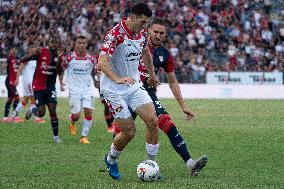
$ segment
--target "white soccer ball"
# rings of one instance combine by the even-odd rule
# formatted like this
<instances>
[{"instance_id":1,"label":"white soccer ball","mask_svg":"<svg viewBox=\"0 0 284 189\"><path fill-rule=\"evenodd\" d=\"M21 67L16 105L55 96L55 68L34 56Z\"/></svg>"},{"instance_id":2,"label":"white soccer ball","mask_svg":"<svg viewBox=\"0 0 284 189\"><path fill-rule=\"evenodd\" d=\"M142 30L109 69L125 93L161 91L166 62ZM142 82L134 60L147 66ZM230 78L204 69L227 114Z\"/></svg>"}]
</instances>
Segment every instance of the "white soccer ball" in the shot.
<instances>
[{"instance_id":1,"label":"white soccer ball","mask_svg":"<svg viewBox=\"0 0 284 189\"><path fill-rule=\"evenodd\" d=\"M160 175L159 172L159 168L158 164L154 161L150 160L145 160L140 163L139 164L137 168L137 174L138 178L145 182L147 182L157 180L157 179Z\"/></svg>"}]
</instances>

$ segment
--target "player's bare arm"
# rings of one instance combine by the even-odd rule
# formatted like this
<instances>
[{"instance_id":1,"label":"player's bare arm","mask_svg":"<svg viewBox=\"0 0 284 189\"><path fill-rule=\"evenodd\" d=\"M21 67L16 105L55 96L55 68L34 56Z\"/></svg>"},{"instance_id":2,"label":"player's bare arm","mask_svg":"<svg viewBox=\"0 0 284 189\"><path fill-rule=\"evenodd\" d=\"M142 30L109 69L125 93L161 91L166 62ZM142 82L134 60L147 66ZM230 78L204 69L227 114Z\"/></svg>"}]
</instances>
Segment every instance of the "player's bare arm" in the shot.
<instances>
[{"instance_id":1,"label":"player's bare arm","mask_svg":"<svg viewBox=\"0 0 284 189\"><path fill-rule=\"evenodd\" d=\"M33 48L35 49L31 49L29 53L20 60L20 62L25 64L26 63L31 60L37 60L38 57L40 53L41 49L39 48Z\"/></svg>"},{"instance_id":2,"label":"player's bare arm","mask_svg":"<svg viewBox=\"0 0 284 189\"><path fill-rule=\"evenodd\" d=\"M191 120L194 116L194 114L188 107L185 103L181 94L181 92L179 84L175 76L174 72L169 72L167 73L167 77L169 85L169 86L172 92L175 97L175 98L178 102L183 112L187 115L187 119Z\"/></svg>"},{"instance_id":3,"label":"player's bare arm","mask_svg":"<svg viewBox=\"0 0 284 189\"><path fill-rule=\"evenodd\" d=\"M111 67L110 66L110 56L106 55L100 55L98 61L98 68L110 79L114 81L118 84L131 84L131 85L135 83L136 82L133 78L129 77L120 77L112 71Z\"/></svg>"},{"instance_id":4,"label":"player's bare arm","mask_svg":"<svg viewBox=\"0 0 284 189\"><path fill-rule=\"evenodd\" d=\"M147 47L142 50L142 60L145 65L150 76L149 75L148 83L150 87L157 87L157 85L160 85L160 82L159 82L155 73L154 68L153 60L152 56L148 47Z\"/></svg>"},{"instance_id":5,"label":"player's bare arm","mask_svg":"<svg viewBox=\"0 0 284 189\"><path fill-rule=\"evenodd\" d=\"M101 73L100 70L96 69L93 69L92 73L93 83L94 81L94 86L99 89L100 87L100 77Z\"/></svg>"},{"instance_id":6,"label":"player's bare arm","mask_svg":"<svg viewBox=\"0 0 284 189\"><path fill-rule=\"evenodd\" d=\"M14 86L17 86L19 82L19 76L21 75L22 71L26 64L25 64L21 62L17 73L15 83L14 81Z\"/></svg>"},{"instance_id":7,"label":"player's bare arm","mask_svg":"<svg viewBox=\"0 0 284 189\"><path fill-rule=\"evenodd\" d=\"M65 91L65 84L63 80L64 78L64 70L62 66L64 59L64 55L62 51L59 55L59 57L57 67L57 73L60 85L60 89L61 91Z\"/></svg>"}]
</instances>

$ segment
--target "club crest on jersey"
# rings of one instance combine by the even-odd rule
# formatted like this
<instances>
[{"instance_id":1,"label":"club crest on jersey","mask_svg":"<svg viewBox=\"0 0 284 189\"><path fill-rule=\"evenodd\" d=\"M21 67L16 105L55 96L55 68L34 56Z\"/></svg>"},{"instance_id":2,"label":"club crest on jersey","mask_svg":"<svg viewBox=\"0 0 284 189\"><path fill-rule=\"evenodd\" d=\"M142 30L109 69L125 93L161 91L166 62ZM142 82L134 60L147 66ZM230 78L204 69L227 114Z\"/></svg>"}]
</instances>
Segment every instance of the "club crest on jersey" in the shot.
<instances>
[{"instance_id":1,"label":"club crest on jersey","mask_svg":"<svg viewBox=\"0 0 284 189\"><path fill-rule=\"evenodd\" d=\"M116 111L114 112L122 112L120 111L124 108L121 106L120 106L114 110Z\"/></svg>"},{"instance_id":2,"label":"club crest on jersey","mask_svg":"<svg viewBox=\"0 0 284 189\"><path fill-rule=\"evenodd\" d=\"M160 63L161 62L163 62L163 56L159 56Z\"/></svg>"}]
</instances>

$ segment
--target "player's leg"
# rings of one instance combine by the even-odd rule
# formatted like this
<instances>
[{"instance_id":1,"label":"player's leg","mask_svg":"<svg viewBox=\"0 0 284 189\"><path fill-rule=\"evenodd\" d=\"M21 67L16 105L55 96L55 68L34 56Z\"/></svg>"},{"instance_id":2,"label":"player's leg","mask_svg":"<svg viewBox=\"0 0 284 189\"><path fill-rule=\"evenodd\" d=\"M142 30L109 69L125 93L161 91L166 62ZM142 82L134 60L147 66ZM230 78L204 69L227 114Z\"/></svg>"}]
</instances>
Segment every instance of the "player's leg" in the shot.
<instances>
[{"instance_id":1,"label":"player's leg","mask_svg":"<svg viewBox=\"0 0 284 189\"><path fill-rule=\"evenodd\" d=\"M28 96L24 96L21 101L20 101L15 109L12 114L13 119L14 118L17 117L19 113L26 105L28 101L29 97Z\"/></svg>"},{"instance_id":2,"label":"player's leg","mask_svg":"<svg viewBox=\"0 0 284 189\"><path fill-rule=\"evenodd\" d=\"M195 161L192 159L187 147L186 143L183 138L181 134L178 132L177 128L172 120L170 115L167 112L158 99L155 92L150 90L148 90L148 94L149 94L154 104L155 108L158 118L158 125L161 130L167 135L172 146L175 150L182 158L185 163L186 163L187 167L193 171L196 166L198 165L197 162L202 161L202 166L200 170L199 171L206 165L207 161L207 159L206 158L206 163L204 158L200 158L199 160Z\"/></svg>"},{"instance_id":3,"label":"player's leg","mask_svg":"<svg viewBox=\"0 0 284 189\"><path fill-rule=\"evenodd\" d=\"M14 96L13 97L9 82L8 77L7 77L5 82L5 86L6 86L8 92L8 96L5 106L3 121L4 122L11 122L12 120L13 119L9 118L9 114L11 105L12 105Z\"/></svg>"},{"instance_id":4,"label":"player's leg","mask_svg":"<svg viewBox=\"0 0 284 189\"><path fill-rule=\"evenodd\" d=\"M69 126L69 131L70 135L74 136L78 133L77 132L76 122L79 120L81 112L81 103L80 95L78 95L73 93L71 94L70 92L69 97L69 103L71 115L70 113L69 118L70 121Z\"/></svg>"},{"instance_id":5,"label":"player's leg","mask_svg":"<svg viewBox=\"0 0 284 189\"><path fill-rule=\"evenodd\" d=\"M82 106L84 109L84 113L85 117L83 123L82 131L81 134L80 143L84 144L88 144L91 142L89 142L87 137L89 133L89 131L92 125L92 118L93 102L93 98L91 94L87 95L84 96L86 97L82 99Z\"/></svg>"},{"instance_id":6,"label":"player's leg","mask_svg":"<svg viewBox=\"0 0 284 189\"><path fill-rule=\"evenodd\" d=\"M115 94L109 95L111 94L107 94L107 97L105 94L104 98L110 109L115 118L115 122L116 122L120 125L121 131L114 139L111 145L110 150L108 154L106 154L105 159L106 164L109 174L112 178L117 180L120 179L120 174L118 170L118 168L117 161L127 144L132 140L135 135L136 130L135 127L134 121L131 116L131 114L128 109L125 101L122 97Z\"/></svg>"},{"instance_id":7,"label":"player's leg","mask_svg":"<svg viewBox=\"0 0 284 189\"><path fill-rule=\"evenodd\" d=\"M59 133L58 128L59 125L56 111L57 101L56 95L56 91L55 90L53 91L46 91L47 93L47 104L49 112L51 123L53 134L53 138L55 143L60 143L61 141L58 134Z\"/></svg>"},{"instance_id":8,"label":"player's leg","mask_svg":"<svg viewBox=\"0 0 284 189\"><path fill-rule=\"evenodd\" d=\"M45 106L47 103L47 99L48 97L45 91L43 90L39 90L41 91L35 91L34 93L34 97L36 102L36 106L35 106L31 109L31 113L27 114L29 113L27 111L26 118L27 120L31 118L32 114L33 114L38 117L43 117L45 114L46 109Z\"/></svg>"},{"instance_id":9,"label":"player's leg","mask_svg":"<svg viewBox=\"0 0 284 189\"><path fill-rule=\"evenodd\" d=\"M33 114L35 118L34 120L34 124L35 123L39 124L38 123L42 124L40 123L45 123L45 120L41 117L39 117L32 113L32 109L35 108L36 108L36 101L34 96L32 94L30 97L29 95L30 102L30 106L27 111L26 114L26 116L30 114Z\"/></svg>"},{"instance_id":10,"label":"player's leg","mask_svg":"<svg viewBox=\"0 0 284 189\"><path fill-rule=\"evenodd\" d=\"M143 88L139 88L139 89L132 93L130 97L128 99L129 104L128 104L131 109L134 110L137 115L143 120L146 125L146 148L148 156L148 158L155 161L159 146L158 139L158 132L159 134L158 127L158 123L154 106L147 92Z\"/></svg>"},{"instance_id":11,"label":"player's leg","mask_svg":"<svg viewBox=\"0 0 284 189\"><path fill-rule=\"evenodd\" d=\"M108 128L108 132L113 132L114 128L113 122L114 120L114 118L112 114L109 110L109 108L103 99L102 102L104 105L104 112L105 120L107 124Z\"/></svg>"}]
</instances>

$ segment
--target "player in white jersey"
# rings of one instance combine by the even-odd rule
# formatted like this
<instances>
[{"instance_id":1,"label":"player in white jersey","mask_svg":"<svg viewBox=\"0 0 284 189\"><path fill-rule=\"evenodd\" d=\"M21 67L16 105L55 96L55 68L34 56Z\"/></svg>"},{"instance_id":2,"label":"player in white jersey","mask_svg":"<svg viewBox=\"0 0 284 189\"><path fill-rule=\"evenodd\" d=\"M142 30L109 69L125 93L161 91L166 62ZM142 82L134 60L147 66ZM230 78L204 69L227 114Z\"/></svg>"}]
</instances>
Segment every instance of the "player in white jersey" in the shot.
<instances>
[{"instance_id":1,"label":"player in white jersey","mask_svg":"<svg viewBox=\"0 0 284 189\"><path fill-rule=\"evenodd\" d=\"M109 175L114 179L118 181L121 177L118 169L117 160L126 146L135 135L135 124L128 107L131 107L146 124L146 147L149 159L155 160L159 145L158 140L158 132L156 112L150 97L142 86L138 70L139 60L142 58L150 74L149 82L150 86L155 86L159 83L155 74L151 55L147 46L146 33L141 31L150 19L152 12L145 3L139 3L132 8L127 18L125 18L111 30L107 34L104 41L98 61L98 68L103 72L100 79L101 92L110 109L114 116L115 120L121 127L121 133L115 137L111 146L110 152L105 155L105 161Z\"/></svg>"},{"instance_id":2,"label":"player in white jersey","mask_svg":"<svg viewBox=\"0 0 284 189\"><path fill-rule=\"evenodd\" d=\"M92 123L93 98L92 84L93 85L91 74L95 66L95 57L91 56L86 52L87 44L87 38L81 35L76 38L75 45L75 51L66 56L63 62L62 66L66 71L67 78L66 79L69 92L69 101L71 114L69 115L70 123L69 127L69 131L71 135L76 135L77 129L75 124L80 118L81 109L84 109L85 118L83 122L83 126L81 134L80 143L85 144L89 144L87 136L91 127Z\"/></svg>"},{"instance_id":3,"label":"player in white jersey","mask_svg":"<svg viewBox=\"0 0 284 189\"><path fill-rule=\"evenodd\" d=\"M21 122L24 120L19 119L18 115L21 110L25 107L29 100L30 100L30 106L26 114L26 115L31 114L32 114L31 111L34 107L36 107L35 103L35 99L33 95L33 91L32 86L33 78L36 66L36 60L30 60L32 61L28 61L26 64L22 63L20 64L18 73L17 74L16 78L15 85L18 85L19 81L19 75L22 74L23 95L23 99L21 101L17 106L15 110L13 111L12 116L15 120L15 122ZM36 116L35 115L34 123L45 123L45 120ZM32 48L29 50L31 51L34 49Z\"/></svg>"}]
</instances>

